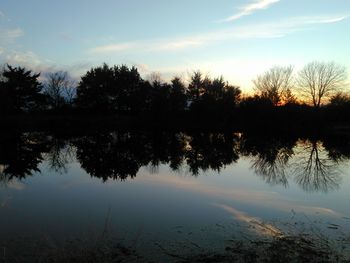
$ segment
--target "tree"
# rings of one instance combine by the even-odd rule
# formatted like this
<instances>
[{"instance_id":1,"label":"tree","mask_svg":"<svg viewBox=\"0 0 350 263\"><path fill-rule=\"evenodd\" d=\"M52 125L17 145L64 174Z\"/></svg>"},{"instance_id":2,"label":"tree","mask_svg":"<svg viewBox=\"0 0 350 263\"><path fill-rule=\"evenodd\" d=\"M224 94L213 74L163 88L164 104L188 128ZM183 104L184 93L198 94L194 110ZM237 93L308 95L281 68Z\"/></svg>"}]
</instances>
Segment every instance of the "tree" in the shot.
<instances>
[{"instance_id":1,"label":"tree","mask_svg":"<svg viewBox=\"0 0 350 263\"><path fill-rule=\"evenodd\" d=\"M154 80L151 84L151 102L150 109L152 113L156 116L164 116L164 112L165 113L169 111L169 100L171 87L169 84L162 82L160 78L158 79L154 79Z\"/></svg>"},{"instance_id":2,"label":"tree","mask_svg":"<svg viewBox=\"0 0 350 263\"><path fill-rule=\"evenodd\" d=\"M115 86L114 69L109 67L107 64L103 64L102 66L90 69L82 78L77 88L77 94L76 103L79 108L89 110L94 110L99 112L112 110L114 108L113 103L114 103L112 93L112 91Z\"/></svg>"},{"instance_id":3,"label":"tree","mask_svg":"<svg viewBox=\"0 0 350 263\"><path fill-rule=\"evenodd\" d=\"M146 85L135 67L129 68L126 65L109 67L106 63L101 66L93 68L82 77L77 89L77 97L76 102L78 107L84 109L94 110L98 112L129 112L137 110L140 108L141 92Z\"/></svg>"},{"instance_id":4,"label":"tree","mask_svg":"<svg viewBox=\"0 0 350 263\"><path fill-rule=\"evenodd\" d=\"M42 86L38 79L41 73L35 74L31 71L21 67L14 67L7 65L2 74L3 79L0 84L1 92L1 104L6 105L6 111L15 112L26 112L35 110L40 108L44 106L44 96L41 92L42 90Z\"/></svg>"},{"instance_id":5,"label":"tree","mask_svg":"<svg viewBox=\"0 0 350 263\"><path fill-rule=\"evenodd\" d=\"M52 73L48 73L46 82L44 84L44 93L49 97L49 103L50 107L54 109L58 109L65 105L72 103L74 97L75 91L74 86L74 82L69 76L67 72L61 71Z\"/></svg>"},{"instance_id":6,"label":"tree","mask_svg":"<svg viewBox=\"0 0 350 263\"><path fill-rule=\"evenodd\" d=\"M350 106L350 95L347 94L342 92L337 92L335 95L330 98L330 106L339 107Z\"/></svg>"},{"instance_id":7,"label":"tree","mask_svg":"<svg viewBox=\"0 0 350 263\"><path fill-rule=\"evenodd\" d=\"M275 66L263 74L258 76L253 82L255 86L256 92L257 90L259 96L265 99L269 99L273 105L277 106L282 102L284 102L284 96L289 93L290 94L293 87L293 67L291 66L283 67L279 66Z\"/></svg>"},{"instance_id":8,"label":"tree","mask_svg":"<svg viewBox=\"0 0 350 263\"><path fill-rule=\"evenodd\" d=\"M190 82L188 86L188 95L189 99L191 102L195 102L198 101L203 94L207 87L211 82L211 81L208 76L203 76L203 74L199 71L195 71L190 78Z\"/></svg>"},{"instance_id":9,"label":"tree","mask_svg":"<svg viewBox=\"0 0 350 263\"><path fill-rule=\"evenodd\" d=\"M170 110L174 112L177 111L181 111L185 110L186 106L187 106L186 89L184 84L180 78L176 77L171 80L171 87L169 100L170 106Z\"/></svg>"},{"instance_id":10,"label":"tree","mask_svg":"<svg viewBox=\"0 0 350 263\"><path fill-rule=\"evenodd\" d=\"M328 99L345 85L346 77L346 67L338 65L333 62L326 63L320 62L315 61L308 64L299 72L298 83L301 95L306 97L307 99L311 100L313 107L319 108L322 104L325 99Z\"/></svg>"}]
</instances>

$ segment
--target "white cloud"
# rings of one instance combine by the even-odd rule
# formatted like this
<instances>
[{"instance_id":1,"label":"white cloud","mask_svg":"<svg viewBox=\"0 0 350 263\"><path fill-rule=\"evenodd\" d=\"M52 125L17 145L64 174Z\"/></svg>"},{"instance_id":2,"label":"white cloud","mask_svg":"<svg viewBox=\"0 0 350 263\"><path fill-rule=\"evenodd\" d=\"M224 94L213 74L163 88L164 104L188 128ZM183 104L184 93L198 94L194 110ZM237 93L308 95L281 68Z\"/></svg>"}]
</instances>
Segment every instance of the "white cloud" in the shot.
<instances>
[{"instance_id":1,"label":"white cloud","mask_svg":"<svg viewBox=\"0 0 350 263\"><path fill-rule=\"evenodd\" d=\"M208 32L185 37L172 38L168 39L160 39L111 44L98 46L89 50L89 54L106 54L129 51L138 52L151 51L155 52L164 51L178 51L186 49L198 47L211 44L217 42L229 41L242 39L261 38L279 38L303 30L310 29L314 26L324 24L336 23L344 20L348 18L347 16L334 15L332 16L313 16L292 18L283 20L279 22L254 24L243 26L237 26L226 29Z\"/></svg>"},{"instance_id":2,"label":"white cloud","mask_svg":"<svg viewBox=\"0 0 350 263\"><path fill-rule=\"evenodd\" d=\"M317 16L313 17L306 17L304 18L307 23L312 24L318 23L321 24L330 24L340 22L344 20L348 19L348 16L325 16L323 17Z\"/></svg>"},{"instance_id":3,"label":"white cloud","mask_svg":"<svg viewBox=\"0 0 350 263\"><path fill-rule=\"evenodd\" d=\"M105 45L101 46L91 49L91 52L94 53L106 53L122 51L127 50L133 49L138 47L140 46L136 43L120 43L122 44L117 44Z\"/></svg>"},{"instance_id":4,"label":"white cloud","mask_svg":"<svg viewBox=\"0 0 350 263\"><path fill-rule=\"evenodd\" d=\"M4 52L5 51L4 48L0 47L0 54L1 56Z\"/></svg>"},{"instance_id":5,"label":"white cloud","mask_svg":"<svg viewBox=\"0 0 350 263\"><path fill-rule=\"evenodd\" d=\"M6 57L7 63L15 65L18 65L26 67L33 68L37 67L42 64L42 63L38 56L34 53L30 51L23 52L15 51L14 51L6 55Z\"/></svg>"},{"instance_id":6,"label":"white cloud","mask_svg":"<svg viewBox=\"0 0 350 263\"><path fill-rule=\"evenodd\" d=\"M51 61L40 58L38 55L31 51L12 51L7 53L5 59L6 63L17 66L25 67L35 72L39 72L43 73L42 76L46 72L65 71L69 72L73 78L78 79L80 75L93 65L91 63L85 62L79 62L72 65L63 66L57 66Z\"/></svg>"},{"instance_id":7,"label":"white cloud","mask_svg":"<svg viewBox=\"0 0 350 263\"><path fill-rule=\"evenodd\" d=\"M251 3L240 8L240 12L233 15L223 20L220 21L223 22L228 22L236 20L241 18L242 17L250 15L256 11L266 9L272 5L279 2L281 0L258 0L257 2Z\"/></svg>"},{"instance_id":8,"label":"white cloud","mask_svg":"<svg viewBox=\"0 0 350 263\"><path fill-rule=\"evenodd\" d=\"M3 43L7 42L11 42L18 38L19 37L23 35L23 31L19 28L13 29L4 29L0 28L0 41L4 42Z\"/></svg>"}]
</instances>

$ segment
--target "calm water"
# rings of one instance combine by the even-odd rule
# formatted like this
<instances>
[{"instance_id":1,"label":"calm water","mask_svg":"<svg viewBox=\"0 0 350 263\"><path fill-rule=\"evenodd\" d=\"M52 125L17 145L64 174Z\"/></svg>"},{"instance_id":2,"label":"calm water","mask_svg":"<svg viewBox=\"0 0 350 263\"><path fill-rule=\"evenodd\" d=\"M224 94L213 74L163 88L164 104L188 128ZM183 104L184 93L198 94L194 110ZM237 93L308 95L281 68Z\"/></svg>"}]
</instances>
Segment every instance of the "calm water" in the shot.
<instances>
[{"instance_id":1,"label":"calm water","mask_svg":"<svg viewBox=\"0 0 350 263\"><path fill-rule=\"evenodd\" d=\"M0 142L0 243L4 249L16 240L45 240L56 244L75 237L92 239L106 230L120 241L157 260L161 258L160 248L190 253L198 248L219 251L224 249L228 241L234 237L259 235L264 236L274 235L276 231L317 231L328 236L338 236L350 232L350 137L288 137L241 134L129 132L118 131L80 135L55 135L47 133L2 133Z\"/></svg>"}]
</instances>

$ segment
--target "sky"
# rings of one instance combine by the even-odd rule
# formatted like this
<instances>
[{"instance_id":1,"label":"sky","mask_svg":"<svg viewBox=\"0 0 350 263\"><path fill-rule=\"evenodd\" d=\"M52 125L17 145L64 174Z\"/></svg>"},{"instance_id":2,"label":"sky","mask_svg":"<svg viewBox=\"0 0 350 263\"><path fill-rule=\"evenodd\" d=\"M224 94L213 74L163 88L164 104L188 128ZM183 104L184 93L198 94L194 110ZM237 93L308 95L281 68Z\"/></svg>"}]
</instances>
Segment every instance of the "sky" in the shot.
<instances>
[{"instance_id":1,"label":"sky","mask_svg":"<svg viewBox=\"0 0 350 263\"><path fill-rule=\"evenodd\" d=\"M239 86L247 92L253 87L252 79L275 65L294 65L296 73L304 64L313 61L333 61L350 69L350 0L175 0L41 0L0 0L0 64L9 63L13 65L21 65L39 72L65 70L77 78L85 73L90 67L98 66L105 62L109 64L136 66L144 78L155 72L159 73L166 82L175 75L186 79L192 71L199 70L213 77L222 76L232 84Z\"/></svg>"}]
</instances>

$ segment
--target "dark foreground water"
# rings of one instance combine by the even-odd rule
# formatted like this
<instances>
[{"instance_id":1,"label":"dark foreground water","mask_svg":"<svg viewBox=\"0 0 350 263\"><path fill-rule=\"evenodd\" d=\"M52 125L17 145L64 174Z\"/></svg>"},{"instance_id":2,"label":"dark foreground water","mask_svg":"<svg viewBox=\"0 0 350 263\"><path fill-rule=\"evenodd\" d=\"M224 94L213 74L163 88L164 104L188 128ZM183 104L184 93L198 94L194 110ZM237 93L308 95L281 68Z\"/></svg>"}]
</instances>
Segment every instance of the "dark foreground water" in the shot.
<instances>
[{"instance_id":1,"label":"dark foreground water","mask_svg":"<svg viewBox=\"0 0 350 263\"><path fill-rule=\"evenodd\" d=\"M138 254L138 261L183 261L190 256L201 255L216 255L231 252L233 241L242 245L250 243L249 251L254 249L255 240L269 240L289 236L303 236L317 241L322 250L330 248L342 260L349 260L350 206L350 138L346 136L326 136L310 137L242 134L236 133L199 133L131 132L122 131L90 133L82 135L52 134L40 132L14 132L0 134L0 262L23 262L42 257L46 252L65 247L62 253L73 253L77 246L89 246L104 240L133 250L124 254L127 258L133 253Z\"/></svg>"}]
</instances>

